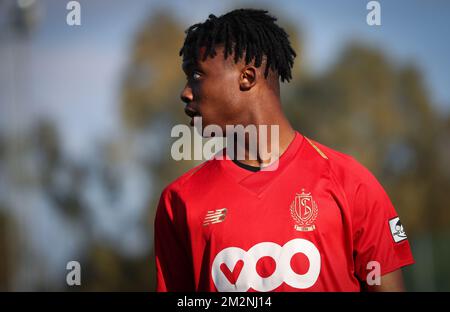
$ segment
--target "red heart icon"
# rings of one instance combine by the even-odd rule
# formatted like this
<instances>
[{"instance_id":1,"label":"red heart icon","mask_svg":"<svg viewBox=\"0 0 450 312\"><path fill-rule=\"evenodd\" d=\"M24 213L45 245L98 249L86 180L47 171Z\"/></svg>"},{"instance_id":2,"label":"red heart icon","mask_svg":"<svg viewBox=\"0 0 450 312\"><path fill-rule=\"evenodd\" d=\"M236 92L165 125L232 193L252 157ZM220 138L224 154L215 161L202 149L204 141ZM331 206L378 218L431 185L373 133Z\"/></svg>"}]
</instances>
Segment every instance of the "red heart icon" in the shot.
<instances>
[{"instance_id":1,"label":"red heart icon","mask_svg":"<svg viewBox=\"0 0 450 312\"><path fill-rule=\"evenodd\" d=\"M242 270L244 264L243 260L238 260L235 265L233 269L233 271L231 271L225 263L223 263L220 265L220 269L232 285L236 284L236 282Z\"/></svg>"}]
</instances>

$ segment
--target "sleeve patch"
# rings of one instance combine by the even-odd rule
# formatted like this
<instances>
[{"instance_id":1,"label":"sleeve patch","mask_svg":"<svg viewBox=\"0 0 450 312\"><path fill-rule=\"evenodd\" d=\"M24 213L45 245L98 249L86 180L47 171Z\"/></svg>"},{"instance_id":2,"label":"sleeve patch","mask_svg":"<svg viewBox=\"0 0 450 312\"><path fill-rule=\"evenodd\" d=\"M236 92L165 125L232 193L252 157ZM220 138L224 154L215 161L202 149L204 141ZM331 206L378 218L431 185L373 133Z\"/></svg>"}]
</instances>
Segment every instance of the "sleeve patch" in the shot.
<instances>
[{"instance_id":1,"label":"sleeve patch","mask_svg":"<svg viewBox=\"0 0 450 312\"><path fill-rule=\"evenodd\" d=\"M397 243L407 239L407 236L402 224L398 216L394 218L389 220L389 225L392 237L393 237L395 243Z\"/></svg>"}]
</instances>

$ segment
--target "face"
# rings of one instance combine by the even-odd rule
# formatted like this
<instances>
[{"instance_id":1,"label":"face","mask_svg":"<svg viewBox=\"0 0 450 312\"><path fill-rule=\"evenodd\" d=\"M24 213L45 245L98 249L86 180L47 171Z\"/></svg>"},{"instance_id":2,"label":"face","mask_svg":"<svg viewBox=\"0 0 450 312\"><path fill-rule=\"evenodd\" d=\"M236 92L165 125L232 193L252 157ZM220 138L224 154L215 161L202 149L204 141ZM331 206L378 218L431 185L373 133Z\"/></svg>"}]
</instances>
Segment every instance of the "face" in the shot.
<instances>
[{"instance_id":1,"label":"face","mask_svg":"<svg viewBox=\"0 0 450 312\"><path fill-rule=\"evenodd\" d=\"M231 55L225 61L223 53L223 48L217 46L216 50L217 54L212 58L208 57L205 61L198 60L195 64L183 61L183 69L187 78L187 82L181 93L181 99L186 104L185 111L188 116L191 117L191 125L193 125L193 116L202 116L202 127L213 124L217 125L222 128L224 134L226 125L245 124L244 120L246 105L242 105L244 101L245 96L241 90L242 71L239 64L235 64ZM204 49L199 52L203 53Z\"/></svg>"}]
</instances>

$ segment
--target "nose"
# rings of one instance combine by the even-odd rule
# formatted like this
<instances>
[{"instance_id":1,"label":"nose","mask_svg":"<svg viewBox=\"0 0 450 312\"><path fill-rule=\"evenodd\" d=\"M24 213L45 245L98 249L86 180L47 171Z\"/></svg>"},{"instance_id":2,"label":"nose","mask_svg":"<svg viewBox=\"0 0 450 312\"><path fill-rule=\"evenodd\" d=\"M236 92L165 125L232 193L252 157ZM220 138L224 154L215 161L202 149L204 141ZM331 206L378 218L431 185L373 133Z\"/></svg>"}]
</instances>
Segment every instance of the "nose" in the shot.
<instances>
[{"instance_id":1,"label":"nose","mask_svg":"<svg viewBox=\"0 0 450 312\"><path fill-rule=\"evenodd\" d=\"M181 100L185 103L188 104L193 101L193 96L192 89L188 86L190 85L186 84L180 95Z\"/></svg>"}]
</instances>

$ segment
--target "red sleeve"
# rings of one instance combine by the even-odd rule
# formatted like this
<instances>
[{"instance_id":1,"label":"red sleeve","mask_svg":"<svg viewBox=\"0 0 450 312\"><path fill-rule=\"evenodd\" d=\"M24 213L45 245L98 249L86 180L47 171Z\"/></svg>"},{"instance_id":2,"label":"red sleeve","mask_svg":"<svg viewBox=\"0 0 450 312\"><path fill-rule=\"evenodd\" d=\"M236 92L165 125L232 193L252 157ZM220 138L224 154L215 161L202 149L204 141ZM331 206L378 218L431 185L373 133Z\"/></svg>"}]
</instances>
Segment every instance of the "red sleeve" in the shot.
<instances>
[{"instance_id":1,"label":"red sleeve","mask_svg":"<svg viewBox=\"0 0 450 312\"><path fill-rule=\"evenodd\" d=\"M406 234L398 216L388 196L381 185L371 173L365 168L361 166L361 176L356 186L353 204L353 232L354 254L355 272L358 278L362 281L366 281L367 274L370 272L367 268L367 264L372 261L377 261L380 265L381 275L389 273L407 265L414 263L414 261Z\"/></svg>"},{"instance_id":2,"label":"red sleeve","mask_svg":"<svg viewBox=\"0 0 450 312\"><path fill-rule=\"evenodd\" d=\"M157 280L156 291L160 292L183 291L194 291L195 289L191 263L192 262L188 247L188 236L186 222L186 214L181 201L175 193L165 189L162 194L157 209L155 221L155 242L156 274Z\"/></svg>"}]
</instances>

